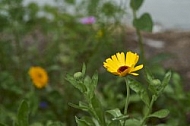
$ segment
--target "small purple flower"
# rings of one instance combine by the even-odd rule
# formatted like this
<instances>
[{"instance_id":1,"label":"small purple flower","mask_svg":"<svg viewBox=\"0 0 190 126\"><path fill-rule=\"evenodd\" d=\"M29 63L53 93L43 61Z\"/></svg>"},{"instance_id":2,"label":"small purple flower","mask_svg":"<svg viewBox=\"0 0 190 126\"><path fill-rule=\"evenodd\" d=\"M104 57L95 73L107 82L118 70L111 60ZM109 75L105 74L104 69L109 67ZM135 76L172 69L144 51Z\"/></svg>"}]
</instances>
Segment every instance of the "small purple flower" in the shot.
<instances>
[{"instance_id":1,"label":"small purple flower","mask_svg":"<svg viewBox=\"0 0 190 126\"><path fill-rule=\"evenodd\" d=\"M39 105L40 108L44 109L48 107L48 106L47 102L43 101L41 101Z\"/></svg>"},{"instance_id":2,"label":"small purple flower","mask_svg":"<svg viewBox=\"0 0 190 126\"><path fill-rule=\"evenodd\" d=\"M88 16L90 17L85 17L80 19L80 22L83 24L93 24L97 21L96 20L94 16Z\"/></svg>"}]
</instances>

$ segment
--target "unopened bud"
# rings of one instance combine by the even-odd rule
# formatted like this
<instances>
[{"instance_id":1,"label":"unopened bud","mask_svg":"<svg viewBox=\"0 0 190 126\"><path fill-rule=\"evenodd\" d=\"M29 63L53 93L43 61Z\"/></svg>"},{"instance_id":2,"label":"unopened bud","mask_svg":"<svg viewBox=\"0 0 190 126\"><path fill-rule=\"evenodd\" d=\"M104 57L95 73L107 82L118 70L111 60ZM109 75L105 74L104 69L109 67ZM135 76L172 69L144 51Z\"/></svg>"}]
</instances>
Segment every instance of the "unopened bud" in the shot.
<instances>
[{"instance_id":1,"label":"unopened bud","mask_svg":"<svg viewBox=\"0 0 190 126\"><path fill-rule=\"evenodd\" d=\"M77 79L81 78L82 76L82 72L77 72L74 74L74 78Z\"/></svg>"},{"instance_id":2,"label":"unopened bud","mask_svg":"<svg viewBox=\"0 0 190 126\"><path fill-rule=\"evenodd\" d=\"M159 79L155 79L151 82L155 85L160 85L161 83Z\"/></svg>"}]
</instances>

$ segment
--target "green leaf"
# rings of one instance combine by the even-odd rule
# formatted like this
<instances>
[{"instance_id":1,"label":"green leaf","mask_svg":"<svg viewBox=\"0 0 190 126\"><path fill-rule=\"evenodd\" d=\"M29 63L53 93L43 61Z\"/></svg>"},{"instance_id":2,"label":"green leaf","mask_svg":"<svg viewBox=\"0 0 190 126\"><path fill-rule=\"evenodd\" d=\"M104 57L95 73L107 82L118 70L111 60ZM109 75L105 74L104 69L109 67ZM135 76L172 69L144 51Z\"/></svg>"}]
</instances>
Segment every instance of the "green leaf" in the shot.
<instances>
[{"instance_id":1,"label":"green leaf","mask_svg":"<svg viewBox=\"0 0 190 126\"><path fill-rule=\"evenodd\" d=\"M81 102L79 102L79 105L74 104L72 103L68 103L71 107L85 111L88 111L89 109L86 105Z\"/></svg>"},{"instance_id":2,"label":"green leaf","mask_svg":"<svg viewBox=\"0 0 190 126\"><path fill-rule=\"evenodd\" d=\"M80 119L83 120L89 125L92 126L96 126L96 124L98 124L97 120L92 117L86 116L84 116Z\"/></svg>"},{"instance_id":3,"label":"green leaf","mask_svg":"<svg viewBox=\"0 0 190 126\"><path fill-rule=\"evenodd\" d=\"M82 93L86 91L86 89L85 84L84 86L82 80L77 80L73 77L69 75L67 75L66 80L68 81L76 88Z\"/></svg>"},{"instance_id":4,"label":"green leaf","mask_svg":"<svg viewBox=\"0 0 190 126\"><path fill-rule=\"evenodd\" d=\"M157 89L157 93L158 95L162 93L165 88L169 83L171 76L171 72L170 71L166 73L162 82L158 88Z\"/></svg>"},{"instance_id":5,"label":"green leaf","mask_svg":"<svg viewBox=\"0 0 190 126\"><path fill-rule=\"evenodd\" d=\"M121 109L117 108L111 110L105 111L110 114L114 117L118 117L123 115L120 110Z\"/></svg>"},{"instance_id":6,"label":"green leaf","mask_svg":"<svg viewBox=\"0 0 190 126\"><path fill-rule=\"evenodd\" d=\"M150 71L146 66L144 69L147 81L150 83L151 82L154 80L154 77Z\"/></svg>"},{"instance_id":7,"label":"green leaf","mask_svg":"<svg viewBox=\"0 0 190 126\"><path fill-rule=\"evenodd\" d=\"M84 119L80 119L76 117L75 118L77 125L78 126L90 126Z\"/></svg>"},{"instance_id":8,"label":"green leaf","mask_svg":"<svg viewBox=\"0 0 190 126\"><path fill-rule=\"evenodd\" d=\"M139 9L143 2L143 0L131 0L130 2L130 6L134 11L135 9L135 11Z\"/></svg>"},{"instance_id":9,"label":"green leaf","mask_svg":"<svg viewBox=\"0 0 190 126\"><path fill-rule=\"evenodd\" d=\"M82 75L84 76L86 72L86 66L83 62L82 71Z\"/></svg>"},{"instance_id":10,"label":"green leaf","mask_svg":"<svg viewBox=\"0 0 190 126\"><path fill-rule=\"evenodd\" d=\"M84 85L86 89L87 90L83 93L85 98L87 101L91 100L94 96L94 92L92 83L92 79L88 76L86 76L84 80Z\"/></svg>"},{"instance_id":11,"label":"green leaf","mask_svg":"<svg viewBox=\"0 0 190 126\"><path fill-rule=\"evenodd\" d=\"M135 119L129 119L125 121L125 126L140 126L138 125L142 123L138 120L136 119Z\"/></svg>"},{"instance_id":12,"label":"green leaf","mask_svg":"<svg viewBox=\"0 0 190 126\"><path fill-rule=\"evenodd\" d=\"M73 75L75 76L68 75L66 76L66 80L70 82L70 83L82 93L86 92L86 90L87 90L85 85L84 84L83 80L85 75L86 68L85 64L83 64L82 71L83 72L77 72Z\"/></svg>"},{"instance_id":13,"label":"green leaf","mask_svg":"<svg viewBox=\"0 0 190 126\"><path fill-rule=\"evenodd\" d=\"M28 126L28 121L29 107L26 101L24 101L26 100L22 101L21 105L19 107L17 116L17 120L16 125L19 126Z\"/></svg>"},{"instance_id":14,"label":"green leaf","mask_svg":"<svg viewBox=\"0 0 190 126\"><path fill-rule=\"evenodd\" d=\"M132 79L133 78L128 78L128 83L131 89L137 93L138 93L138 94L143 102L148 106L150 101L150 99L146 90L139 82Z\"/></svg>"},{"instance_id":15,"label":"green leaf","mask_svg":"<svg viewBox=\"0 0 190 126\"><path fill-rule=\"evenodd\" d=\"M96 72L92 77L91 83L89 85L89 90L90 92L89 93L91 99L94 95L95 90L98 82L98 73Z\"/></svg>"},{"instance_id":16,"label":"green leaf","mask_svg":"<svg viewBox=\"0 0 190 126\"><path fill-rule=\"evenodd\" d=\"M164 78L162 82L163 87L165 88L169 82L171 77L171 71L170 71L166 73Z\"/></svg>"},{"instance_id":17,"label":"green leaf","mask_svg":"<svg viewBox=\"0 0 190 126\"><path fill-rule=\"evenodd\" d=\"M122 124L118 121L113 121L109 123L108 126L122 126Z\"/></svg>"},{"instance_id":18,"label":"green leaf","mask_svg":"<svg viewBox=\"0 0 190 126\"><path fill-rule=\"evenodd\" d=\"M148 68L145 68L146 80L148 81L149 85L148 84L149 87L148 88L152 93L153 94L158 96L160 91L162 87L161 83L159 79L155 79L154 77Z\"/></svg>"},{"instance_id":19,"label":"green leaf","mask_svg":"<svg viewBox=\"0 0 190 126\"><path fill-rule=\"evenodd\" d=\"M150 103L150 99L148 94L146 90L145 89L140 92L140 97L144 103L145 103L148 107Z\"/></svg>"},{"instance_id":20,"label":"green leaf","mask_svg":"<svg viewBox=\"0 0 190 126\"><path fill-rule=\"evenodd\" d=\"M128 81L127 82L132 90L137 93L138 93L143 90L143 88L141 84L137 81L133 80L132 78L128 78Z\"/></svg>"},{"instance_id":21,"label":"green leaf","mask_svg":"<svg viewBox=\"0 0 190 126\"><path fill-rule=\"evenodd\" d=\"M133 25L138 29L144 31L151 32L153 27L153 22L151 17L148 13L144 13L141 17L133 20Z\"/></svg>"},{"instance_id":22,"label":"green leaf","mask_svg":"<svg viewBox=\"0 0 190 126\"><path fill-rule=\"evenodd\" d=\"M125 119L129 117L129 115L123 115L118 108L115 109L107 111L109 113L115 118L111 119L114 121L117 120L121 120Z\"/></svg>"},{"instance_id":23,"label":"green leaf","mask_svg":"<svg viewBox=\"0 0 190 126\"><path fill-rule=\"evenodd\" d=\"M51 122L45 126L66 126L62 123L57 121L58 122Z\"/></svg>"},{"instance_id":24,"label":"green leaf","mask_svg":"<svg viewBox=\"0 0 190 126\"><path fill-rule=\"evenodd\" d=\"M128 116L130 115L121 115L123 116L116 117L112 119L113 121L118 120L123 120L130 117Z\"/></svg>"},{"instance_id":25,"label":"green leaf","mask_svg":"<svg viewBox=\"0 0 190 126\"><path fill-rule=\"evenodd\" d=\"M183 89L182 81L180 75L178 73L174 72L173 74L172 72L172 81L174 88L171 88L174 90L175 94L174 98L177 99L182 99L186 97L185 94L186 96L186 94ZM170 86L169 84L167 87Z\"/></svg>"},{"instance_id":26,"label":"green leaf","mask_svg":"<svg viewBox=\"0 0 190 126\"><path fill-rule=\"evenodd\" d=\"M149 117L153 117L162 118L166 117L169 113L170 112L166 109L162 109L162 110L157 111L149 115Z\"/></svg>"},{"instance_id":27,"label":"green leaf","mask_svg":"<svg viewBox=\"0 0 190 126\"><path fill-rule=\"evenodd\" d=\"M124 116L121 112L119 108L116 108L111 110L105 111L110 114L115 118L112 118L112 122L108 125L111 126L113 125L114 126L114 124L118 126L123 124L125 122L123 120L129 117L128 115Z\"/></svg>"},{"instance_id":28,"label":"green leaf","mask_svg":"<svg viewBox=\"0 0 190 126\"><path fill-rule=\"evenodd\" d=\"M0 126L8 126L6 124L0 123Z\"/></svg>"},{"instance_id":29,"label":"green leaf","mask_svg":"<svg viewBox=\"0 0 190 126\"><path fill-rule=\"evenodd\" d=\"M96 86L97 86L98 80L98 73L96 71L95 73L92 77L92 83L94 90Z\"/></svg>"},{"instance_id":30,"label":"green leaf","mask_svg":"<svg viewBox=\"0 0 190 126\"><path fill-rule=\"evenodd\" d=\"M84 111L86 111L92 115L94 115L94 114L93 110L89 107L89 104L87 104L81 101L79 101L79 107Z\"/></svg>"},{"instance_id":31,"label":"green leaf","mask_svg":"<svg viewBox=\"0 0 190 126\"><path fill-rule=\"evenodd\" d=\"M95 94L94 94L96 86L97 86L98 80L98 73L97 72L92 76L92 80L89 76L86 76L84 79L84 85L86 89L86 91L84 93L87 99L87 101L93 98Z\"/></svg>"},{"instance_id":32,"label":"green leaf","mask_svg":"<svg viewBox=\"0 0 190 126\"><path fill-rule=\"evenodd\" d=\"M100 102L98 98L95 96L94 96L91 101L92 105L95 115L94 115L97 120L99 120L103 125L105 121L104 115L104 112Z\"/></svg>"}]
</instances>

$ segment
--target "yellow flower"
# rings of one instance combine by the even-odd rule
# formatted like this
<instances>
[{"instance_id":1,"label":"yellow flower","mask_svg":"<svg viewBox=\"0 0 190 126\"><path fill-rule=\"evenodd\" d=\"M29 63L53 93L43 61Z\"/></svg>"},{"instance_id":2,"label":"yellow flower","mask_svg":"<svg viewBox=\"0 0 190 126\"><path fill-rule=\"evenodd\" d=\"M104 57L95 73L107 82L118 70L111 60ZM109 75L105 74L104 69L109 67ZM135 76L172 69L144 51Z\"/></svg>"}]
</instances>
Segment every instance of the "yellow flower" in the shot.
<instances>
[{"instance_id":1,"label":"yellow flower","mask_svg":"<svg viewBox=\"0 0 190 126\"><path fill-rule=\"evenodd\" d=\"M126 54L126 58L125 55L122 51L121 53L116 53L116 55L112 55L111 58L105 59L107 60L103 63L105 68L111 73L115 75L122 76L126 76L128 74L137 75L139 74L134 72L137 71L143 68L143 65L142 64L137 66L135 66L138 61L139 57L136 53L128 52Z\"/></svg>"},{"instance_id":2,"label":"yellow flower","mask_svg":"<svg viewBox=\"0 0 190 126\"><path fill-rule=\"evenodd\" d=\"M30 71L28 72L34 84L37 88L42 88L46 86L48 82L48 76L46 71L42 68L38 66L34 67L32 67L28 70Z\"/></svg>"}]
</instances>

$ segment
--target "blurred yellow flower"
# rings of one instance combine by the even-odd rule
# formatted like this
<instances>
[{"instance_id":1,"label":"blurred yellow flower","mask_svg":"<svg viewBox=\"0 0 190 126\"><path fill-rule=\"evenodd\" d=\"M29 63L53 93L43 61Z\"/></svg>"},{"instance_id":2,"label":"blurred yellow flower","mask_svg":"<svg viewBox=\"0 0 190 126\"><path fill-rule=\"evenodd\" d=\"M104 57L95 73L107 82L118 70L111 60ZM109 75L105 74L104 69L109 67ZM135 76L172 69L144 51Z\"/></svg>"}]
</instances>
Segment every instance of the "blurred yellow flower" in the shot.
<instances>
[{"instance_id":1,"label":"blurred yellow flower","mask_svg":"<svg viewBox=\"0 0 190 126\"><path fill-rule=\"evenodd\" d=\"M139 56L135 53L133 53L129 51L129 52L126 53L126 57L125 54L123 52L119 53L116 53L116 55L112 55L111 58L106 59L106 60L103 64L106 69L111 73L115 75L122 76L126 76L128 74L137 75L139 74L134 72L137 71L143 68L143 65L142 64L137 66L135 66L139 59Z\"/></svg>"},{"instance_id":2,"label":"blurred yellow flower","mask_svg":"<svg viewBox=\"0 0 190 126\"><path fill-rule=\"evenodd\" d=\"M34 84L37 88L42 88L46 86L48 82L48 76L46 71L44 71L46 70L38 66L34 67L32 67L28 70L30 71L28 72Z\"/></svg>"}]
</instances>

